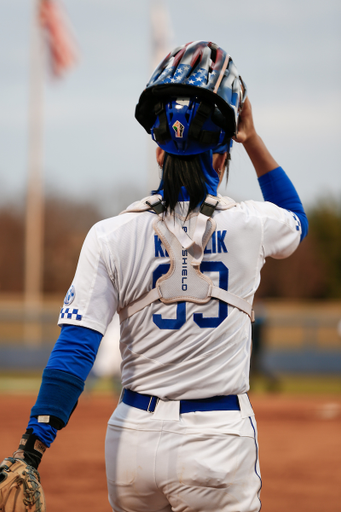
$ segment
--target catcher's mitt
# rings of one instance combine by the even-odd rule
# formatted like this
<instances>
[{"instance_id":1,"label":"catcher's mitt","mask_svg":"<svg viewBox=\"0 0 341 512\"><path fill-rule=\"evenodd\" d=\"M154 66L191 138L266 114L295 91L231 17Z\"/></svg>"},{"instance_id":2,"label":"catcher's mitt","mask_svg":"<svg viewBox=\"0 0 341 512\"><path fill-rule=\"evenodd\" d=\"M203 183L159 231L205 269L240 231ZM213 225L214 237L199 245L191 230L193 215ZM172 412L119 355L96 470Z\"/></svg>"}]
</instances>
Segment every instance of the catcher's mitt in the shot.
<instances>
[{"instance_id":1,"label":"catcher's mitt","mask_svg":"<svg viewBox=\"0 0 341 512\"><path fill-rule=\"evenodd\" d=\"M23 460L11 457L4 459L0 466L0 512L45 512L46 510L44 493L40 481L40 477L38 471L28 464Z\"/></svg>"}]
</instances>

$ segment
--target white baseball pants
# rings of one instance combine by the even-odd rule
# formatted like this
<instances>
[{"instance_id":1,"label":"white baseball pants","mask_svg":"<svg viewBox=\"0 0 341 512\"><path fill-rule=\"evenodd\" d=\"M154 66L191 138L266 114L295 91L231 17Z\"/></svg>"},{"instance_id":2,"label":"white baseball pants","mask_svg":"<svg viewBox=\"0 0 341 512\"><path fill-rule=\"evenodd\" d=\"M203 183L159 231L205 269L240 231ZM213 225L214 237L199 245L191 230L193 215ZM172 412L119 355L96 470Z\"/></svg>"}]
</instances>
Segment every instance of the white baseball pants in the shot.
<instances>
[{"instance_id":1,"label":"white baseball pants","mask_svg":"<svg viewBox=\"0 0 341 512\"><path fill-rule=\"evenodd\" d=\"M257 428L253 412L246 395L240 395L239 399L242 411L210 411L179 414L179 402L168 402L160 401L153 414L148 412L120 403L109 421L106 439L106 465L109 499L110 504L114 512L259 512L261 505L259 497L261 484L258 455Z\"/></svg>"}]
</instances>

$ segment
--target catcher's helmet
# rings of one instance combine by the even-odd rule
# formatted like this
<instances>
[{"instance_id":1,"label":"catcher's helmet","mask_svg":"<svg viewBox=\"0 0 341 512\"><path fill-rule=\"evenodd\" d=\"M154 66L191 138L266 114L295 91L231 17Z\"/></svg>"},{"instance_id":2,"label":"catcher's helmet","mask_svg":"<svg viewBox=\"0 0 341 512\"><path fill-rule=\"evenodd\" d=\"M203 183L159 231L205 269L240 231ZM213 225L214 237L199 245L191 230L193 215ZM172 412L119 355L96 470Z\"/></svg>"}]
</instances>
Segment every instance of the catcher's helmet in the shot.
<instances>
[{"instance_id":1,"label":"catcher's helmet","mask_svg":"<svg viewBox=\"0 0 341 512\"><path fill-rule=\"evenodd\" d=\"M229 143L231 138L238 130L238 119L246 94L246 88L230 56L213 42L197 41L176 48L164 59L154 72L136 106L135 117L165 152L181 155L197 154Z\"/></svg>"}]
</instances>

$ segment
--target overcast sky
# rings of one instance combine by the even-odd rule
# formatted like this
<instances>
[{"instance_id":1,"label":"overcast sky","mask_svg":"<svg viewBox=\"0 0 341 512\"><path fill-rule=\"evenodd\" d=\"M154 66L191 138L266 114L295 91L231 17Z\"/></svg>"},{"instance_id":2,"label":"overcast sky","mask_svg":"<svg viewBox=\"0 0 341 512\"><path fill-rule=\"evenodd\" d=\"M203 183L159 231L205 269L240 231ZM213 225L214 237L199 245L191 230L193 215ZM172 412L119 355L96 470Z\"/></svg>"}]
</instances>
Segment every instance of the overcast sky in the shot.
<instances>
[{"instance_id":1,"label":"overcast sky","mask_svg":"<svg viewBox=\"0 0 341 512\"><path fill-rule=\"evenodd\" d=\"M293 181L305 205L310 207L322 196L341 198L340 140L341 132L341 2L337 0L210 0L165 0L171 20L173 46L200 39L213 41L230 53L247 86L254 113L256 127L276 159ZM78 64L61 80L53 82L46 72L44 89L44 177L46 190L77 200L93 198L109 215L113 204L128 190L132 190L133 200L148 194L148 136L134 118L135 105L151 73L151 49L150 0L64 0L64 5L72 24L79 51ZM33 0L0 0L0 203L24 197L27 175L29 66L30 28ZM222 192L238 200L262 199L254 172L242 147L235 145L233 150L230 183ZM158 176L156 171L153 185L158 186Z\"/></svg>"}]
</instances>

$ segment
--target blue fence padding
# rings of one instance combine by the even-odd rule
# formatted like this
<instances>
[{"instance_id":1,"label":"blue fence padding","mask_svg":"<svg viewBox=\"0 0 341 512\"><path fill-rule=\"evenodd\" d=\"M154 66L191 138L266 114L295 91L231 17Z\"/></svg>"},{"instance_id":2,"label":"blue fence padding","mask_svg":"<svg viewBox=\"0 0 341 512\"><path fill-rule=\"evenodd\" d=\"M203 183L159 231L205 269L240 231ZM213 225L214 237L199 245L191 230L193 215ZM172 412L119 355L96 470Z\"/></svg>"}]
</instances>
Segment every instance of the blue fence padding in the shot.
<instances>
[{"instance_id":1,"label":"blue fence padding","mask_svg":"<svg viewBox=\"0 0 341 512\"><path fill-rule=\"evenodd\" d=\"M316 373L325 374L341 374L341 351L330 351L308 350L306 349L301 351L268 350L264 351L262 362L263 367L273 372L294 373L308 373L312 374Z\"/></svg>"},{"instance_id":2,"label":"blue fence padding","mask_svg":"<svg viewBox=\"0 0 341 512\"><path fill-rule=\"evenodd\" d=\"M272 372L294 373L341 374L341 350L335 351L328 351L310 350L306 349L301 351L275 350L265 349L261 358L261 367ZM0 370L32 369L37 370L42 370L47 363L48 359L53 347L51 346L30 347L24 346L14 346L2 345L0 348Z\"/></svg>"},{"instance_id":3,"label":"blue fence padding","mask_svg":"<svg viewBox=\"0 0 341 512\"><path fill-rule=\"evenodd\" d=\"M45 367L53 347L51 346L36 347L18 346L0 346L0 370L8 370L25 369L40 370Z\"/></svg>"}]
</instances>

